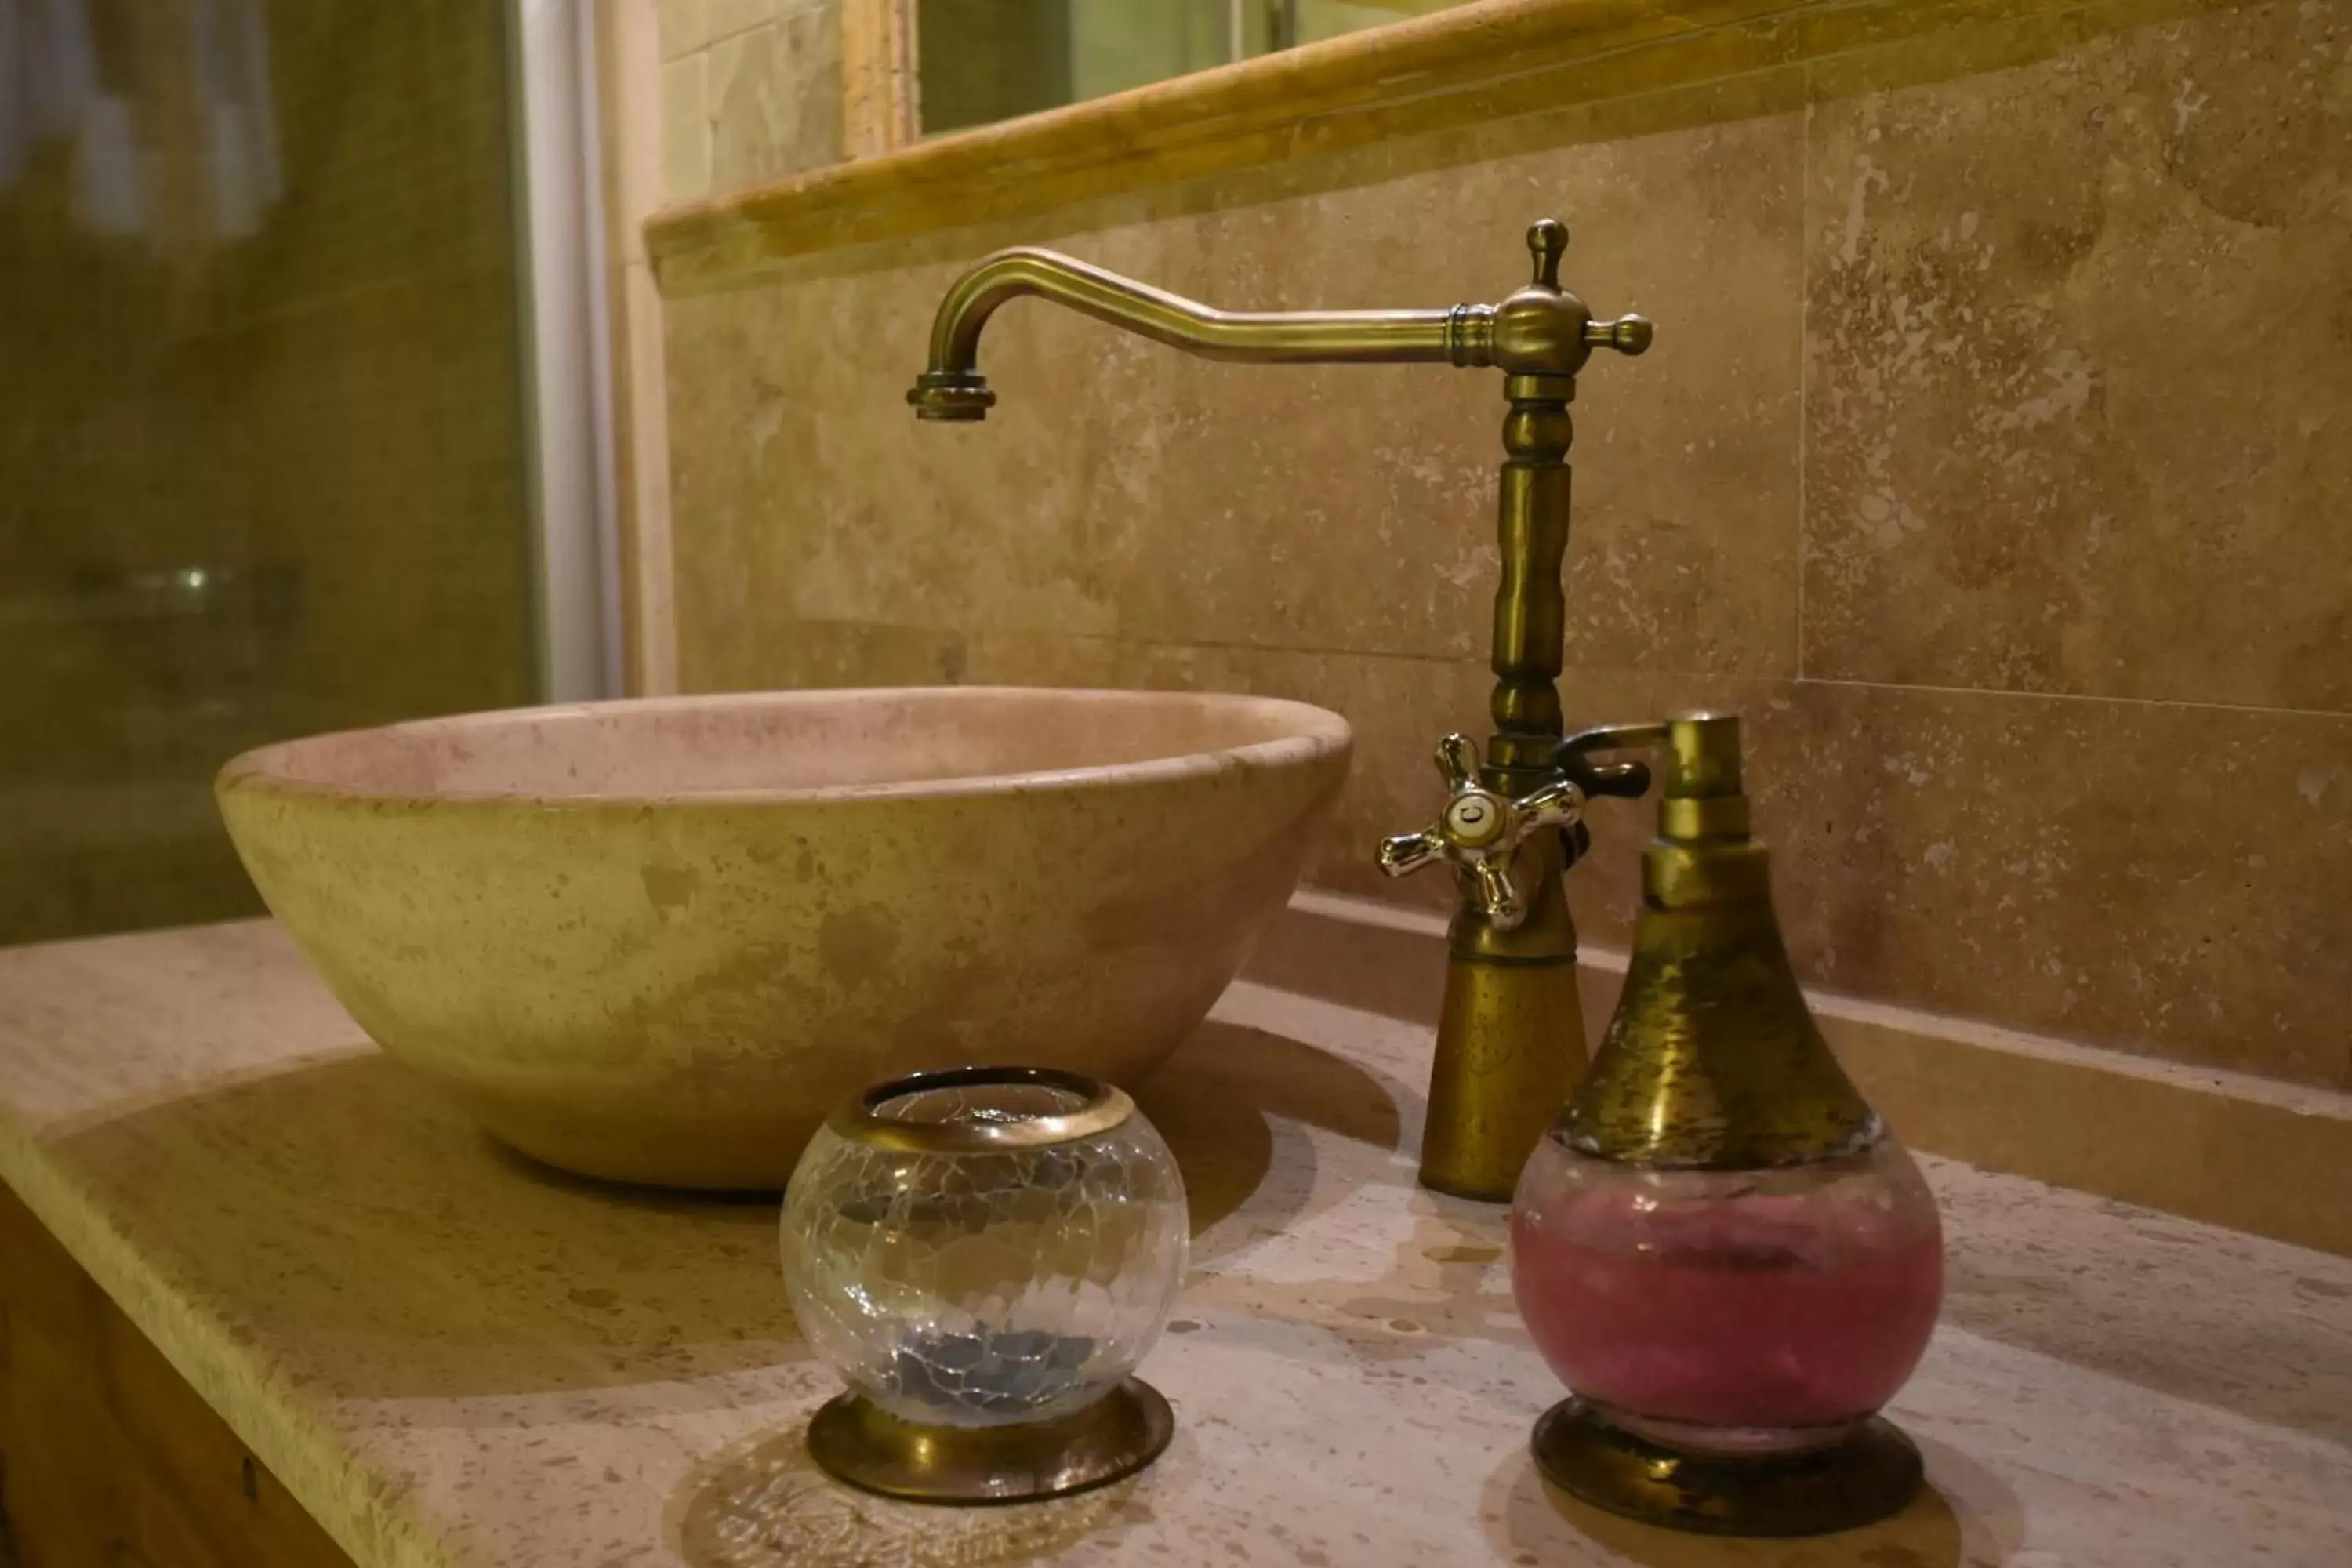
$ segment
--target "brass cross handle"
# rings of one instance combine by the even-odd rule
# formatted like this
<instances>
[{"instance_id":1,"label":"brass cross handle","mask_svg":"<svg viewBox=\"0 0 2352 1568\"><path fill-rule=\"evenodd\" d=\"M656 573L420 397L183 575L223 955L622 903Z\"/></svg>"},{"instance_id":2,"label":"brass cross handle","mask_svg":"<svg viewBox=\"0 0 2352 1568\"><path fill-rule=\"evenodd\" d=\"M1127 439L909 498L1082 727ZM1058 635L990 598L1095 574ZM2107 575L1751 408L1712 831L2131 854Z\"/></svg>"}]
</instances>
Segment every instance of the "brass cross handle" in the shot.
<instances>
[{"instance_id":1,"label":"brass cross handle","mask_svg":"<svg viewBox=\"0 0 2352 1568\"><path fill-rule=\"evenodd\" d=\"M1651 321L1637 314L1630 314L1609 321L1594 320L1586 323L1582 331L1583 340L1588 346L1610 348L1629 356L1637 356L1644 353L1654 340L1654 329Z\"/></svg>"},{"instance_id":2,"label":"brass cross handle","mask_svg":"<svg viewBox=\"0 0 2352 1568\"><path fill-rule=\"evenodd\" d=\"M1465 890L1491 926L1503 931L1516 930L1527 918L1527 903L1511 874L1517 849L1530 835L1545 829L1571 827L1580 822L1586 793L1574 782L1563 776L1517 800L1487 789L1479 782L1477 749L1468 737L1458 733L1446 736L1436 748L1435 760L1448 784L1448 800L1437 821L1423 831L1390 837L1381 843L1376 858L1384 874L1402 877L1441 860L1451 863L1465 882Z\"/></svg>"}]
</instances>

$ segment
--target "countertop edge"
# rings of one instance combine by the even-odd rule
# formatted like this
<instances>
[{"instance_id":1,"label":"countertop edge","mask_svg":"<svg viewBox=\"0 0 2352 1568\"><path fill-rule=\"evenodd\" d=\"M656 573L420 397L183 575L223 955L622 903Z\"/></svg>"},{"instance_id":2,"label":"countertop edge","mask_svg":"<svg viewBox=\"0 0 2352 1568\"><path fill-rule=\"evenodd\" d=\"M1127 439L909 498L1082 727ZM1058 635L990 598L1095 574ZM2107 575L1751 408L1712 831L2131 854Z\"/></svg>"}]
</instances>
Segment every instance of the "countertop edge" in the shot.
<instances>
[{"instance_id":1,"label":"countertop edge","mask_svg":"<svg viewBox=\"0 0 2352 1568\"><path fill-rule=\"evenodd\" d=\"M396 1502L371 1489L354 1498L350 1479L371 1473L371 1464L329 1426L299 1420L302 1397L268 1394L274 1374L226 1325L192 1308L192 1294L179 1289L118 1228L104 1210L46 1157L38 1136L0 1110L0 1177L30 1213L323 1530L361 1568L460 1568L465 1560Z\"/></svg>"}]
</instances>

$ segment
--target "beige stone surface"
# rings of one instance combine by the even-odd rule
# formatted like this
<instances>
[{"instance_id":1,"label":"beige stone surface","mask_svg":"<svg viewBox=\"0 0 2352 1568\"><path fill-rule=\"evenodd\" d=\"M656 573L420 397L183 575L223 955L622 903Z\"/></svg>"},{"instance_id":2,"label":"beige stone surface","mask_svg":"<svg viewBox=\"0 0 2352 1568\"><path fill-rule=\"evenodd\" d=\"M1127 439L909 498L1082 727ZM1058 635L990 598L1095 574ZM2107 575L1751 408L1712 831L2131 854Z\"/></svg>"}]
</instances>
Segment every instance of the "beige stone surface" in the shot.
<instances>
[{"instance_id":1,"label":"beige stone surface","mask_svg":"<svg viewBox=\"0 0 2352 1568\"><path fill-rule=\"evenodd\" d=\"M667 202L675 205L730 195L785 176L826 166L844 157L844 89L839 0L619 0L623 4L653 5L661 67L658 108Z\"/></svg>"},{"instance_id":2,"label":"beige stone surface","mask_svg":"<svg viewBox=\"0 0 2352 1568\"><path fill-rule=\"evenodd\" d=\"M663 59L678 58L707 47L711 39L710 0L648 0L657 20L658 49Z\"/></svg>"},{"instance_id":3,"label":"beige stone surface","mask_svg":"<svg viewBox=\"0 0 2352 1568\"><path fill-rule=\"evenodd\" d=\"M1367 1564L2000 1564L2010 1568L2197 1568L2253 1561L2320 1568L2352 1556L2352 1262L1943 1161L1927 1161L1949 1233L1949 1298L1934 1345L1893 1412L1923 1443L1932 1490L1896 1521L1830 1542L1722 1545L1622 1525L1548 1493L1525 1456L1528 1423L1557 1393L1511 1310L1497 1211L1420 1192L1411 1181L1430 1039L1423 1026L1242 985L1140 1097L1185 1167L1195 1218L1194 1268L1169 1332L1144 1368L1180 1412L1176 1446L1144 1476L1087 1498L1021 1510L945 1512L862 1500L819 1478L800 1452L798 1428L834 1385L799 1343L775 1269L773 1205L632 1194L561 1179L503 1154L422 1079L373 1052L275 928L242 925L0 952L0 1173L363 1568L505 1568L627 1563L670 1568L872 1563L1320 1562Z\"/></svg>"},{"instance_id":4,"label":"beige stone surface","mask_svg":"<svg viewBox=\"0 0 2352 1568\"><path fill-rule=\"evenodd\" d=\"M709 87L709 61L707 53L698 52L663 62L660 72L663 195L669 202L689 201L707 195L710 188L712 153Z\"/></svg>"},{"instance_id":5,"label":"beige stone surface","mask_svg":"<svg viewBox=\"0 0 2352 1568\"><path fill-rule=\"evenodd\" d=\"M1444 888L1375 880L1370 844L1430 815L1429 746L1448 728L1482 728L1500 390L1492 377L1438 370L1205 365L1025 300L992 323L983 356L1003 402L982 426L917 426L900 409L938 297L962 265L996 244L1044 242L1226 307L1410 305L1495 297L1518 280L1520 226L1554 209L1577 231L1563 275L1604 311L1639 308L1660 323L1649 355L1596 363L1580 387L1565 702L1577 723L1705 703L1750 711L1761 824L1780 851L1784 911L1805 978L1867 997L2150 1055L2337 1087L2352 1084L2352 969L2326 958L2352 940L2352 721L2340 700L2352 616L2343 301L2352 297L2341 58L2352 5L2115 4L1909 9L1799 17L1853 36L1788 54L1812 63L1566 108L1066 206L1049 216L798 259L754 287L668 302L680 682L687 689L945 679L1213 687L1304 697L1347 714L1364 741L1316 879L1424 908ZM1601 942L1622 935L1645 815L1604 804L1601 854L1574 884L1580 920Z\"/></svg>"},{"instance_id":6,"label":"beige stone surface","mask_svg":"<svg viewBox=\"0 0 2352 1568\"><path fill-rule=\"evenodd\" d=\"M798 5L768 21L764 5L747 9L749 30L719 38L709 50L712 148L711 184L714 191L733 191L837 161L842 154L842 95L838 16L833 5Z\"/></svg>"},{"instance_id":7,"label":"beige stone surface","mask_svg":"<svg viewBox=\"0 0 2352 1568\"><path fill-rule=\"evenodd\" d=\"M1831 74L1809 125L1806 674L1834 678L2352 711L2352 623L2344 562L2352 556L2352 6L2281 0L2085 41L2043 60L1948 81L1891 88L1949 42L1930 39Z\"/></svg>"},{"instance_id":8,"label":"beige stone surface","mask_svg":"<svg viewBox=\"0 0 2352 1568\"><path fill-rule=\"evenodd\" d=\"M1598 673L1580 682L1599 720L1720 700L1749 717L1750 778L1759 830L1773 849L1779 907L1800 970L1810 984L2043 1034L2342 1089L2352 1081L2352 973L2342 962L2352 836L2352 720L2334 715L1806 681L1716 688ZM1601 847L1573 892L1584 928L1611 942L1629 931L1638 895L1637 850L1652 830L1645 805L1606 802L1594 832Z\"/></svg>"},{"instance_id":9,"label":"beige stone surface","mask_svg":"<svg viewBox=\"0 0 2352 1568\"><path fill-rule=\"evenodd\" d=\"M772 18L780 7L777 0L706 0L708 30L712 40L721 40L753 28ZM807 0L799 0L799 8L805 8Z\"/></svg>"},{"instance_id":10,"label":"beige stone surface","mask_svg":"<svg viewBox=\"0 0 2352 1568\"><path fill-rule=\"evenodd\" d=\"M787 287L670 305L677 549L719 574L767 575L791 610L811 618L1449 657L1483 657L1496 560L1493 484L1505 404L1496 377L1425 367L1257 368L1208 365L1036 303L1015 304L992 323L984 353L1001 404L982 426L924 426L893 416L924 348L936 300L977 247L899 271L849 270ZM1577 413L1589 467L1577 520L1582 593L1570 599L1572 647L1668 668L1795 672L1798 118L1788 116L1440 169L1166 221L1118 223L1066 241L1090 260L1231 308L1425 304L1500 298L1526 278L1525 225L1557 209L1577 220L1568 270L1598 305L1674 313L1688 330L1635 363L1597 363ZM1747 278L1727 289L1717 268L1723 254L1744 257ZM729 608L680 609L721 636Z\"/></svg>"},{"instance_id":11,"label":"beige stone surface","mask_svg":"<svg viewBox=\"0 0 2352 1568\"><path fill-rule=\"evenodd\" d=\"M1334 714L1296 703L1236 697L970 689L649 700L479 715L298 741L249 752L222 771L220 807L255 883L344 1005L385 1048L447 1088L507 1142L562 1169L615 1180L709 1188L779 1189L822 1117L858 1088L910 1071L1011 1058L1131 1083L1161 1062L1201 1020L1292 889L1347 769L1349 731Z\"/></svg>"}]
</instances>

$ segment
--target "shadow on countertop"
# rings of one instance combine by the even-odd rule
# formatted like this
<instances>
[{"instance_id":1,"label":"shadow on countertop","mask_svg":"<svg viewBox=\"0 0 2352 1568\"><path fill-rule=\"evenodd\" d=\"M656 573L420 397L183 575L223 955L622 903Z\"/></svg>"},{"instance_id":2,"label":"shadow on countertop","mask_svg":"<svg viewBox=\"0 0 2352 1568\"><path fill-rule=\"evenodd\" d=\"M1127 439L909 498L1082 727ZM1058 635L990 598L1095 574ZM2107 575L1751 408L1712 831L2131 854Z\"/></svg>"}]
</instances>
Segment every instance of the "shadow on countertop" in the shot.
<instances>
[{"instance_id":1,"label":"shadow on countertop","mask_svg":"<svg viewBox=\"0 0 2352 1568\"><path fill-rule=\"evenodd\" d=\"M1958 1568L1962 1564L2007 1563L2022 1542L2023 1528L2018 1501L2000 1482L1958 1453L1940 1444L1922 1443L1929 1481L1902 1511L1873 1525L1824 1536L1780 1540L1722 1538L1672 1531L1614 1516L1568 1495L1541 1477L1524 1446L1513 1452L1489 1476L1482 1510L1499 1560L1524 1567L1590 1558L1565 1549L1577 1537L1606 1549L1617 1562L1643 1568Z\"/></svg>"},{"instance_id":2,"label":"shadow on countertop","mask_svg":"<svg viewBox=\"0 0 2352 1568\"><path fill-rule=\"evenodd\" d=\"M1394 1149L1402 1136L1402 1115L1390 1089L1366 1070L1311 1045L1255 1028L1211 1019L1135 1092L1139 1106L1168 1141L1185 1179L1197 1265L1246 1243L1250 1236L1287 1227L1317 1201L1311 1145L1296 1141L1286 1152L1295 1167L1269 1184L1276 1162L1276 1119L1303 1122L1381 1150ZM1208 1234L1254 1197L1261 1198L1246 1229Z\"/></svg>"},{"instance_id":3,"label":"shadow on countertop","mask_svg":"<svg viewBox=\"0 0 2352 1568\"><path fill-rule=\"evenodd\" d=\"M539 1394L660 1383L683 1408L726 1396L693 1381L755 1370L804 1374L813 1394L834 1381L802 1345L778 1269L777 1200L628 1188L570 1176L507 1151L427 1080L378 1052L330 1058L153 1105L63 1134L51 1149L179 1297L256 1349L271 1372L342 1397L394 1398ZM1256 1030L1208 1023L1139 1095L1185 1167L1197 1233L1248 1202L1273 1164L1273 1118L1297 1118L1386 1148L1399 1138L1397 1108L1378 1080L1319 1049ZM485 1423L509 1418L488 1405L435 1418ZM1264 1224L1286 1225L1297 1212L1276 1205Z\"/></svg>"},{"instance_id":4,"label":"shadow on countertop","mask_svg":"<svg viewBox=\"0 0 2352 1568\"><path fill-rule=\"evenodd\" d=\"M637 1191L567 1178L505 1151L426 1080L378 1053L326 1060L173 1100L72 1131L53 1146L154 1268L286 1375L348 1397L404 1397L528 1394L685 1380L802 1360L803 1352L776 1266L776 1202Z\"/></svg>"},{"instance_id":5,"label":"shadow on countertop","mask_svg":"<svg viewBox=\"0 0 2352 1568\"><path fill-rule=\"evenodd\" d=\"M826 1477L810 1458L802 1427L792 1428L738 1445L698 1468L672 1496L665 1533L690 1568L790 1568L809 1563L847 1562L919 1568L1002 1568L1052 1560L1127 1526L1150 1522L1152 1513L1138 1476L1076 1495L1006 1507L950 1507L898 1500L855 1491ZM1178 1443L1189 1440L1180 1425Z\"/></svg>"}]
</instances>

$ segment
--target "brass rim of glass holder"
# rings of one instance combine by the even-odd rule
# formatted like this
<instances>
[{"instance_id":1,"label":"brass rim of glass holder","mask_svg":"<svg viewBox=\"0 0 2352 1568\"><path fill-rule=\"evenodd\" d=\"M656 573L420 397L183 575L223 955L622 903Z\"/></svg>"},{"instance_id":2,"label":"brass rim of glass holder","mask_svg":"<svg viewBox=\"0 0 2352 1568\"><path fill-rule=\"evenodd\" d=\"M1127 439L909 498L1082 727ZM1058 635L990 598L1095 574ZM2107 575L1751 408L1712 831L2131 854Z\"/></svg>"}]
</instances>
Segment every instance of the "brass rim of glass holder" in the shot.
<instances>
[{"instance_id":1,"label":"brass rim of glass holder","mask_svg":"<svg viewBox=\"0 0 2352 1568\"><path fill-rule=\"evenodd\" d=\"M1680 1531L1726 1536L1790 1537L1823 1534L1856 1528L1898 1512L1920 1489L1925 1471L1916 1446L1885 1417L1871 1416L1843 1439L1802 1452L1738 1457L1691 1453L1654 1444L1612 1423L1588 1402L1572 1396L1549 1409L1535 1426L1531 1448L1541 1474L1570 1495L1611 1513Z\"/></svg>"},{"instance_id":2,"label":"brass rim of glass holder","mask_svg":"<svg viewBox=\"0 0 2352 1568\"><path fill-rule=\"evenodd\" d=\"M914 1423L897 1417L859 1394L841 1394L820 1409L807 1430L809 1452L822 1469L853 1487L904 1500L939 1504L1005 1504L1066 1495L1108 1484L1139 1471L1158 1458L1173 1437L1173 1414L1163 1395L1131 1376L1078 1412L1045 1421L989 1426L963 1426Z\"/></svg>"},{"instance_id":3,"label":"brass rim of glass holder","mask_svg":"<svg viewBox=\"0 0 2352 1568\"><path fill-rule=\"evenodd\" d=\"M1135 1112L1133 1101L1123 1090L1076 1072L1037 1068L974 1067L919 1073L878 1084L841 1107L829 1118L828 1127L837 1137L868 1146L898 1152L956 1154L1045 1148L1093 1137L1124 1124ZM1006 1121L960 1120L932 1122L902 1121L882 1114L884 1105L917 1093L957 1089L1035 1087L1057 1089L1080 1097L1081 1104L1074 1110L1052 1115L1024 1115Z\"/></svg>"}]
</instances>

